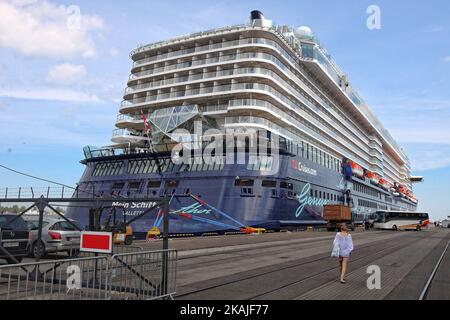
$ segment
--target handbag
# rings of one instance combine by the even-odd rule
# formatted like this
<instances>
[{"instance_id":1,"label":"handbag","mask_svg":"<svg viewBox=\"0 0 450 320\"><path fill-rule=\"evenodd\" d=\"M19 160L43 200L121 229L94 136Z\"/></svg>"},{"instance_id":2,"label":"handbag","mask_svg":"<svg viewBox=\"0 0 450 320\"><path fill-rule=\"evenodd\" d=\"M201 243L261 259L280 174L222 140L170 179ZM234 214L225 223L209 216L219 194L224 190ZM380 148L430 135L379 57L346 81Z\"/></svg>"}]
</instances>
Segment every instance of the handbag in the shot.
<instances>
[{"instance_id":1,"label":"handbag","mask_svg":"<svg viewBox=\"0 0 450 320\"><path fill-rule=\"evenodd\" d=\"M333 248L331 253L331 257L339 257L340 250L339 245L335 245Z\"/></svg>"}]
</instances>

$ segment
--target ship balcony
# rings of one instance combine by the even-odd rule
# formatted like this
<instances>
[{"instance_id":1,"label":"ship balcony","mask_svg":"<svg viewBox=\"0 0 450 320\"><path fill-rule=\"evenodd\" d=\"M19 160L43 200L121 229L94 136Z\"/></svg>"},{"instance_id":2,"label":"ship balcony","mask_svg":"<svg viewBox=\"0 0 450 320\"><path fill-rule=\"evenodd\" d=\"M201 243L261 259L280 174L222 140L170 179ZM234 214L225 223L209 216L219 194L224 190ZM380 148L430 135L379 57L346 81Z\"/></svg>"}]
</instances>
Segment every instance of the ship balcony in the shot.
<instances>
[{"instance_id":1,"label":"ship balcony","mask_svg":"<svg viewBox=\"0 0 450 320\"><path fill-rule=\"evenodd\" d=\"M143 130L144 126L142 116L138 115L119 114L117 117L116 123L116 127L123 129L127 128L134 129ZM149 115L146 115L147 118L149 118Z\"/></svg>"},{"instance_id":2,"label":"ship balcony","mask_svg":"<svg viewBox=\"0 0 450 320\"><path fill-rule=\"evenodd\" d=\"M292 127L305 133L313 138L323 142L323 137L318 133L301 123L295 120L292 116L287 114L271 104L266 102L264 103L256 103L256 100L251 101L247 101L241 105L239 105L242 100L231 101L229 107L224 106L216 108L214 111L210 109L208 110L203 109L204 112L214 112L218 115L233 110L235 115L244 115L248 114L249 109L252 109L253 114L259 116L266 117L270 116L275 122L284 122L279 124L283 127L287 126ZM251 84L235 83L237 84L222 86L210 87L209 89L205 88L199 90L207 90L211 93L215 93L222 89L226 91L237 89L243 89L246 91L252 91L254 95L258 93L259 89L265 95L272 96L269 89L269 86L263 84L249 83ZM345 145L344 141L330 130L326 129L325 132L337 140L339 144ZM316 126L320 126L321 124L307 114L302 114L303 117ZM136 102L145 101L146 97L135 99ZM286 136L288 135L284 130L282 135ZM189 96L190 90L186 90L186 92ZM174 92L163 95L173 95ZM340 147L338 151L339 152L343 151ZM352 148L352 152L358 152ZM124 105L127 106L131 104L127 103ZM242 112L238 112L238 110L242 110ZM135 104L133 107L137 107ZM268 128L266 124L266 129Z\"/></svg>"},{"instance_id":3,"label":"ship balcony","mask_svg":"<svg viewBox=\"0 0 450 320\"><path fill-rule=\"evenodd\" d=\"M209 104L202 109L203 114L206 115L213 117L217 115L222 115L227 113L229 108L229 104Z\"/></svg>"},{"instance_id":4,"label":"ship balcony","mask_svg":"<svg viewBox=\"0 0 450 320\"><path fill-rule=\"evenodd\" d=\"M378 151L370 150L369 153L371 157L375 157L379 159L380 161L384 161L384 158L382 154Z\"/></svg>"},{"instance_id":5,"label":"ship balcony","mask_svg":"<svg viewBox=\"0 0 450 320\"><path fill-rule=\"evenodd\" d=\"M397 143L362 99L352 87L347 82L344 87L343 80L345 77L332 61L318 47L314 47L313 57L304 57L303 62L307 69L311 72L331 90L332 94L339 98L343 104L349 105L348 112L354 117L361 120L366 130L370 131L375 129L383 140L383 144L392 151L398 161L403 163L407 160L405 154ZM374 148L380 148L377 142L372 141L370 145Z\"/></svg>"},{"instance_id":6,"label":"ship balcony","mask_svg":"<svg viewBox=\"0 0 450 320\"><path fill-rule=\"evenodd\" d=\"M229 77L235 75L250 74L254 74L258 73L263 74L268 74L268 70L260 68L234 68L220 71L204 72L162 80L153 81L145 83L134 85L129 86L125 89L124 94L124 99L131 98L133 93L144 92L150 90L154 90L161 89L164 87L176 84L181 85L191 85L195 83L199 83L206 80L210 81L219 80L220 78Z\"/></svg>"},{"instance_id":7,"label":"ship balcony","mask_svg":"<svg viewBox=\"0 0 450 320\"><path fill-rule=\"evenodd\" d=\"M382 150L382 148L378 143L371 141L370 143L369 141L369 146L372 150L373 149L378 152L380 153L384 152Z\"/></svg>"},{"instance_id":8,"label":"ship balcony","mask_svg":"<svg viewBox=\"0 0 450 320\"><path fill-rule=\"evenodd\" d=\"M369 164L372 166L376 166L380 168L382 171L384 167L383 166L383 162L374 157L371 157L369 161Z\"/></svg>"},{"instance_id":9,"label":"ship balcony","mask_svg":"<svg viewBox=\"0 0 450 320\"><path fill-rule=\"evenodd\" d=\"M241 24L227 27L219 28L214 29L206 31L193 33L168 40L158 42L142 46L132 51L131 56L133 60L137 61L140 60L136 57L142 56L145 52L152 51L160 48L178 44L182 43L187 40L191 41L194 39L208 39L214 36L223 36L224 33L228 33L241 32L245 30L251 30L250 25L248 24ZM218 43L211 45L220 45Z\"/></svg>"},{"instance_id":10,"label":"ship balcony","mask_svg":"<svg viewBox=\"0 0 450 320\"><path fill-rule=\"evenodd\" d=\"M129 90L129 92L134 90L138 91L147 90L148 91L153 85L158 86L167 84L177 83L182 78L187 78L191 80L190 84L196 81L204 79L208 79L208 81L217 80L221 77L227 77L234 76L234 80L238 77L255 77L267 79L282 88L286 88L290 85L276 73L270 69L260 67L256 68L252 67L246 67L226 70L195 74L187 77L180 77L180 79L172 79L162 80L146 83L148 84L140 84L128 88L134 88ZM132 94L130 93L124 96L125 101L132 101L138 103L157 100L161 97L172 97L176 98L175 92L170 93L160 94L158 96L152 95L145 97L132 99ZM297 109L297 105L293 105L292 101L286 99L286 97L281 94L276 90L266 86L264 89L273 93L292 108ZM302 95L298 94L295 92L289 92L293 95L310 109L315 110L316 108L313 104ZM180 96L188 95L194 91L189 90L185 91L181 90ZM124 102L123 105L126 108L133 105L129 102ZM215 88L211 93L223 90L220 88ZM380 145L374 144L379 149L379 153L382 153ZM232 88L236 89L236 84L234 84ZM274 62L268 61L269 64ZM366 143L370 143L368 139ZM329 122L326 118L325 121ZM208 90L205 87L204 90ZM126 110L128 113L129 109Z\"/></svg>"},{"instance_id":11,"label":"ship balcony","mask_svg":"<svg viewBox=\"0 0 450 320\"><path fill-rule=\"evenodd\" d=\"M383 171L378 168L377 166L372 166L371 164L370 169L370 171L380 176L381 177L383 177L384 176Z\"/></svg>"},{"instance_id":12,"label":"ship balcony","mask_svg":"<svg viewBox=\"0 0 450 320\"><path fill-rule=\"evenodd\" d=\"M235 85L227 85L189 89L179 92L160 93L158 94L130 100L123 100L121 104L120 110L125 112L133 110L134 108L141 107L145 106L153 102L161 103L166 102L172 102L172 100L178 100L181 102L189 98L196 97L200 98L203 97L211 97L212 94L224 94L222 93L231 94L237 90L243 90L247 89L243 86Z\"/></svg>"},{"instance_id":13,"label":"ship balcony","mask_svg":"<svg viewBox=\"0 0 450 320\"><path fill-rule=\"evenodd\" d=\"M278 82L281 87L287 88L291 85L284 80L289 78L287 73L284 79L271 69L277 69L277 65L272 65L273 62L267 61L266 63L271 67L245 67L233 68L222 70L216 70L208 72L202 72L191 74L186 73L178 76L161 80L157 80L131 85L125 89L124 96L125 100L133 98L133 94L142 93L150 91L155 91L159 89L163 90L175 85L178 87L185 85L191 85L199 84L203 82L210 82L228 79L232 79L252 77L257 77L263 81L267 80L270 81ZM291 92L299 99L304 100L303 96L294 92Z\"/></svg>"},{"instance_id":14,"label":"ship balcony","mask_svg":"<svg viewBox=\"0 0 450 320\"><path fill-rule=\"evenodd\" d=\"M160 93L139 98L136 98L122 101L120 111L128 112L134 108L143 106L156 101L159 103L168 102L171 100L180 100L182 101L188 98L197 97L195 98L209 97L213 94L223 95L224 94L228 95L240 93L251 93L255 94L260 93L264 94L271 93L277 94L277 91L267 84L257 83L252 82L250 83L237 83L211 86L164 93ZM277 96L283 98L279 92ZM286 98L282 99L286 101Z\"/></svg>"},{"instance_id":15,"label":"ship balcony","mask_svg":"<svg viewBox=\"0 0 450 320\"><path fill-rule=\"evenodd\" d=\"M112 138L111 140L115 143L133 143L140 142L147 139L147 137L141 133L137 131L130 129L115 129L112 134Z\"/></svg>"},{"instance_id":16,"label":"ship balcony","mask_svg":"<svg viewBox=\"0 0 450 320\"><path fill-rule=\"evenodd\" d=\"M189 48L184 49L161 54L138 60L133 62L133 68L147 64L156 62L160 62L176 58L180 59L191 55L200 53L204 54L213 51L220 51L220 49L235 47L238 47L242 45L247 45L252 43L253 38L248 38L248 39L229 41L219 43L211 44Z\"/></svg>"},{"instance_id":17,"label":"ship balcony","mask_svg":"<svg viewBox=\"0 0 450 320\"><path fill-rule=\"evenodd\" d=\"M155 68L131 73L128 82L129 86L133 82L150 76L153 77L163 75L169 72L184 72L194 70L192 69L204 68L221 65L235 64L248 61L253 62L257 60L262 63L267 61L272 62L278 65L280 64L280 60L273 55L261 52L248 52L246 53L238 53L216 57L196 60L191 62L186 62L165 66Z\"/></svg>"},{"instance_id":18,"label":"ship balcony","mask_svg":"<svg viewBox=\"0 0 450 320\"><path fill-rule=\"evenodd\" d=\"M254 38L247 38L239 40L234 40L221 42L210 44L203 45L195 47L187 48L156 55L149 57L136 60L133 64L133 69L144 65L153 63L158 62L162 62L176 58L179 59L187 57L193 55L201 53L201 54L210 53L213 51L221 51L226 48L228 50L235 48L233 47L240 48L244 46L259 45L264 45L273 47L277 50L281 52L285 55L290 57L290 56L276 41L270 40L266 38ZM293 60L291 57L289 60Z\"/></svg>"},{"instance_id":19,"label":"ship balcony","mask_svg":"<svg viewBox=\"0 0 450 320\"><path fill-rule=\"evenodd\" d=\"M369 138L371 142L378 144L381 148L382 146L382 142L375 136L370 136Z\"/></svg>"}]
</instances>

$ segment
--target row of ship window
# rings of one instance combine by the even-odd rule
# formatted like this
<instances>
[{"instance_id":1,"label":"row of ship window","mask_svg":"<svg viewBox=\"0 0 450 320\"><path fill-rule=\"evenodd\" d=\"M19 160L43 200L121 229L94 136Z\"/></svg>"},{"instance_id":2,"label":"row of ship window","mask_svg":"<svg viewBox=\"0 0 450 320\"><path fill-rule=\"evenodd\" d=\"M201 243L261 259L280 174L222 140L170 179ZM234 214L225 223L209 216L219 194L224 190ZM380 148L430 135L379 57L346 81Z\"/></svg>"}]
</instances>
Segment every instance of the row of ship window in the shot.
<instances>
[{"instance_id":1,"label":"row of ship window","mask_svg":"<svg viewBox=\"0 0 450 320\"><path fill-rule=\"evenodd\" d=\"M336 172L341 172L341 167L342 161L336 158L306 142L302 141L303 142L298 143L287 141L287 150L294 154L302 157Z\"/></svg>"},{"instance_id":2,"label":"row of ship window","mask_svg":"<svg viewBox=\"0 0 450 320\"><path fill-rule=\"evenodd\" d=\"M310 196L315 198L337 202L341 202L344 200L343 196L323 191L310 189ZM249 179L236 179L234 185L241 188L241 194L246 195L254 195L255 180ZM293 191L294 187L293 184L282 180L278 185L281 192L283 189L288 198L294 198L298 195ZM262 188L268 188L272 189L272 196L278 196L277 181L273 180L262 180L261 184ZM145 189L145 185L140 181L133 181L128 183L128 192L141 192ZM112 187L112 192L119 194L123 191L126 183L124 182L115 182ZM159 189L161 186L161 180L150 180L147 184L146 189ZM167 193L169 188L175 188L179 187L179 180L167 180L164 185ZM184 194L189 194L190 190L188 188L184 190ZM158 192L152 191L154 195ZM176 193L174 189L172 193Z\"/></svg>"},{"instance_id":3,"label":"row of ship window","mask_svg":"<svg viewBox=\"0 0 450 320\"><path fill-rule=\"evenodd\" d=\"M360 192L377 198L381 198L381 193L367 186L357 183L353 183L353 187L354 191Z\"/></svg>"},{"instance_id":4,"label":"row of ship window","mask_svg":"<svg viewBox=\"0 0 450 320\"><path fill-rule=\"evenodd\" d=\"M337 202L344 202L344 196L324 191L310 189L310 196L319 199ZM234 183L235 187L241 187L241 195L247 195L249 196L254 195L254 191L255 181L250 179L236 179ZM388 210L387 206L363 199L358 199L358 206L383 210ZM288 198L294 198L298 195L293 191L294 187L293 184L282 180L279 185L280 190L285 190ZM273 180L262 180L261 185L264 188L272 188L272 196L278 196L279 194L277 188L277 181ZM141 191L146 186L140 181L133 181L128 183L128 193ZM179 180L170 180L165 182L164 187L166 188L165 192L168 193L170 188L176 188L179 186ZM147 185L147 189L159 189L161 186L161 180L150 180ZM119 194L125 186L125 182L115 182L112 187L112 191ZM190 189L186 187L184 194L190 194ZM391 206L391 210L399 210L398 206ZM153 191L153 195L157 195L157 191ZM172 189L172 193L175 194L176 190Z\"/></svg>"},{"instance_id":5,"label":"row of ship window","mask_svg":"<svg viewBox=\"0 0 450 320\"><path fill-rule=\"evenodd\" d=\"M298 150L295 153L318 164L322 165L334 171L339 172L341 161L338 160L306 143L303 142L294 148L290 148L291 151ZM194 158L191 164L183 164L179 167L178 172L201 171L218 171L223 170L225 164L211 161L203 161L202 158ZM105 176L114 176L124 174L124 164L120 160L113 162L98 163L93 171L92 176L96 177ZM150 174L159 172L158 165L155 160L131 160L128 166L128 174ZM273 166L273 157L269 156L262 156L250 155L247 165L247 170L254 171L271 171ZM161 172L174 172L175 164L169 159L163 159L159 164Z\"/></svg>"},{"instance_id":6,"label":"row of ship window","mask_svg":"<svg viewBox=\"0 0 450 320\"><path fill-rule=\"evenodd\" d=\"M217 163L213 161L205 161L201 158L196 158L192 160L192 164L187 164L183 163L179 168L177 172L204 171L221 171L224 167L224 163ZM159 171L157 162L154 160L135 160L129 161L128 170L128 174L145 174L158 173ZM92 176L96 177L105 176L112 176L124 174L124 166L123 162L107 162L105 163L98 163L93 171ZM247 165L247 170L258 171L271 171L273 164L273 158L270 156L253 156L251 155ZM175 164L169 159L165 159L159 162L159 165L161 172L174 172Z\"/></svg>"},{"instance_id":7,"label":"row of ship window","mask_svg":"<svg viewBox=\"0 0 450 320\"><path fill-rule=\"evenodd\" d=\"M324 191L311 189L309 195L315 198L337 202L342 202L344 199L342 195L340 195ZM235 186L243 188L241 193L248 195L253 195L254 180L246 179L235 180ZM287 196L293 198L297 196L297 193L294 192L294 184L284 181L280 181L280 189L283 189L287 191ZM272 196L278 196L278 193L276 189L277 185L277 181L273 180L262 180L261 185L264 188L272 188Z\"/></svg>"},{"instance_id":8,"label":"row of ship window","mask_svg":"<svg viewBox=\"0 0 450 320\"><path fill-rule=\"evenodd\" d=\"M202 51L205 51L217 49L225 49L228 47L240 45L251 44L256 44L257 43L270 45L276 47L282 54L284 56L293 63L295 64L296 60L291 57L290 54L275 41L260 37L258 38L243 38L239 40L237 36L234 40L228 41L224 41L212 42L206 45L194 46L187 48L180 49L173 51L160 52L146 55L142 58L135 61L133 65L137 65L155 61L170 58L176 58L177 56L195 53L201 54ZM304 56L312 58L313 56L313 46L311 45L302 44L302 48L304 53Z\"/></svg>"},{"instance_id":9,"label":"row of ship window","mask_svg":"<svg viewBox=\"0 0 450 320\"><path fill-rule=\"evenodd\" d=\"M382 199L382 194L379 192L367 186L357 183L353 183L353 187L354 191L360 192L371 196L373 197ZM390 196L386 195L385 195L385 201L391 203L395 202L397 205L398 201L396 200L393 200Z\"/></svg>"},{"instance_id":10,"label":"row of ship window","mask_svg":"<svg viewBox=\"0 0 450 320\"><path fill-rule=\"evenodd\" d=\"M332 202L338 202L342 203L344 200L344 196L337 194L314 189L311 189L309 195L314 198L331 201ZM254 180L235 180L235 186L241 187L241 194L245 196L250 196L254 194L253 190L254 184ZM375 202L362 199L358 199L358 206L383 210L387 210L388 207L386 205L378 204ZM282 181L280 184L280 189L287 189L287 198L295 198L297 195L297 193L293 192L293 185L294 184ZM275 190L277 182L272 180L263 180L261 186L268 188L273 188L272 192L272 196L277 196L279 195L277 190ZM396 207L392 207L393 209L398 208Z\"/></svg>"},{"instance_id":11,"label":"row of ship window","mask_svg":"<svg viewBox=\"0 0 450 320\"><path fill-rule=\"evenodd\" d=\"M376 202L370 201L363 199L358 199L358 206L360 206L364 207L377 209L378 208L378 204Z\"/></svg>"}]
</instances>

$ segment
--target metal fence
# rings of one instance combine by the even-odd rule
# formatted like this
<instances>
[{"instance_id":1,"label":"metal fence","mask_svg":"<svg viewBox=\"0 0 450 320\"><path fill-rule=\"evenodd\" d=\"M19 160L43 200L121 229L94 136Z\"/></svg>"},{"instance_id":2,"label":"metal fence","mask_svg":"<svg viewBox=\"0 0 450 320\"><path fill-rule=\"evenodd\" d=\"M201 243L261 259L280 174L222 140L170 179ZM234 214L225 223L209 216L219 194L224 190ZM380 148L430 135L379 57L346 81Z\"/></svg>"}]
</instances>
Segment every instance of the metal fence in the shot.
<instances>
[{"instance_id":1,"label":"metal fence","mask_svg":"<svg viewBox=\"0 0 450 320\"><path fill-rule=\"evenodd\" d=\"M127 253L142 252L144 251L143 247L134 245L126 245L114 244L112 254L122 254ZM97 253L97 254L90 252L79 252L79 247L69 249L68 255L71 256L76 252L78 251L78 257L93 257L101 255Z\"/></svg>"},{"instance_id":2,"label":"metal fence","mask_svg":"<svg viewBox=\"0 0 450 320\"><path fill-rule=\"evenodd\" d=\"M138 247L126 247L127 253L114 254L113 256L82 257L74 259L69 259L0 266L0 300L137 300L160 299L173 296L176 291L177 252L173 250L151 251L140 251Z\"/></svg>"},{"instance_id":3,"label":"metal fence","mask_svg":"<svg viewBox=\"0 0 450 320\"><path fill-rule=\"evenodd\" d=\"M110 261L110 277L109 281L110 295L110 299L141 300L159 299L166 297L172 297L176 292L177 251L172 250L166 251L152 251L131 253L119 254L113 255ZM163 268L165 263L168 268Z\"/></svg>"},{"instance_id":4,"label":"metal fence","mask_svg":"<svg viewBox=\"0 0 450 320\"><path fill-rule=\"evenodd\" d=\"M11 265L0 266L0 300L103 300L109 298L107 289L108 269L108 256L99 257L94 257L69 259L41 262L26 263Z\"/></svg>"}]
</instances>

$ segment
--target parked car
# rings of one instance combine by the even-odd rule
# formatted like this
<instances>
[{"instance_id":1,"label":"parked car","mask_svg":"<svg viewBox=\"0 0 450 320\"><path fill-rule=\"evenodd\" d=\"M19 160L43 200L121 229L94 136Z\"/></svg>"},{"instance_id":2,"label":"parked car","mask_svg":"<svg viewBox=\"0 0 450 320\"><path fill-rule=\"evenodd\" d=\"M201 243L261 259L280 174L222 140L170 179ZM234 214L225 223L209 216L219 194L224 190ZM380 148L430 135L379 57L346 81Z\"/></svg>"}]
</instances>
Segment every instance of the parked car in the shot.
<instances>
[{"instance_id":1,"label":"parked car","mask_svg":"<svg viewBox=\"0 0 450 320\"><path fill-rule=\"evenodd\" d=\"M30 229L30 235L28 245L28 253L31 257L44 256L48 253L54 253L65 252L70 256L76 256L79 254L80 236L80 231L64 219L57 217L53 217L43 216L43 226L41 239L42 241L41 252L38 243L38 235L39 217L35 216L25 216L24 218ZM81 229L77 221L69 220Z\"/></svg>"},{"instance_id":2,"label":"parked car","mask_svg":"<svg viewBox=\"0 0 450 320\"><path fill-rule=\"evenodd\" d=\"M0 247L3 247L0 250L0 259L3 259L7 261L7 263L12 264L17 263L9 255L4 252L4 249L19 262L22 262L23 257L27 255L27 246L29 239L29 230L27 225L22 217L18 217L15 215L2 214L4 215L0 215Z\"/></svg>"}]
</instances>

